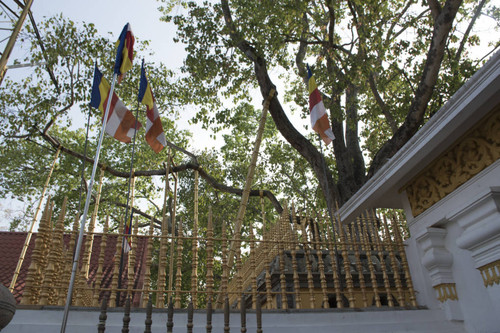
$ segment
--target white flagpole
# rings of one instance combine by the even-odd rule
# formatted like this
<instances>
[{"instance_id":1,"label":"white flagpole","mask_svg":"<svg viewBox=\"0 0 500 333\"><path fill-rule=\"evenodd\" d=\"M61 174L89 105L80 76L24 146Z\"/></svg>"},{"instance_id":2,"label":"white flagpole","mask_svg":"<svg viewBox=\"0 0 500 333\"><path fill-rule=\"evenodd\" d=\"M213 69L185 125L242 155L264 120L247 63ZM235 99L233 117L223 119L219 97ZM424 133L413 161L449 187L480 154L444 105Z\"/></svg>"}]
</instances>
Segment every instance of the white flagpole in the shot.
<instances>
[{"instance_id":1,"label":"white flagpole","mask_svg":"<svg viewBox=\"0 0 500 333\"><path fill-rule=\"evenodd\" d=\"M114 91L115 84L117 77L116 72L113 77L104 117L97 148L93 166L92 173L89 183L87 195L83 215L81 219L79 235L76 248L74 255L71 277L66 300L63 319L60 333L65 333L69 309L72 299L72 295L81 248L85 226L87 216L91 197L94 180L98 163L100 151L108 118L109 111Z\"/></svg>"}]
</instances>

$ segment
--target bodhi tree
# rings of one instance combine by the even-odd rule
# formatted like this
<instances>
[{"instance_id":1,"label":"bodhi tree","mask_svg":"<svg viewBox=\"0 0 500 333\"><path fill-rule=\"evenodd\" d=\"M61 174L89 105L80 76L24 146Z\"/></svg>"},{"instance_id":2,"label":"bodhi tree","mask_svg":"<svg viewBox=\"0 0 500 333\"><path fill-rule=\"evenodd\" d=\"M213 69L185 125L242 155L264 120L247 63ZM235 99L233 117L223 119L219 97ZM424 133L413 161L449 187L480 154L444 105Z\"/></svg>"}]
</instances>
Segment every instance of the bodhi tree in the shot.
<instances>
[{"instance_id":1,"label":"bodhi tree","mask_svg":"<svg viewBox=\"0 0 500 333\"><path fill-rule=\"evenodd\" d=\"M269 110L275 125L283 138L307 161L331 207L337 202L342 205L378 170L383 166L478 68L480 61L473 60L467 51L479 42L472 29L483 11L498 12L494 6L488 7L487 1L433 0L418 2L414 0L380 1L285 0L275 1L220 0L201 4L192 1L164 0L162 9L165 21L173 21L178 27L177 41L186 44L187 55L182 70L186 75L178 84L180 103L195 103L201 107L194 120L217 132L234 117L224 101L236 103L249 99L253 89L257 88L263 99L267 97L271 89L277 89L278 93L271 101ZM325 154L335 156L327 166L316 143L300 133L290 120L289 109L298 109L303 117L307 117L307 82L306 61L313 66L314 75L322 93L336 140ZM183 5L185 13L172 15L173 7ZM491 51L485 49L483 56Z\"/></svg>"},{"instance_id":2,"label":"bodhi tree","mask_svg":"<svg viewBox=\"0 0 500 333\"><path fill-rule=\"evenodd\" d=\"M258 114L249 97L256 87L265 99L271 87L277 88L279 95L271 100L270 111L273 121L267 124L254 189L250 195L257 197L262 193L272 201L267 206L279 212L281 207L273 193L285 198L300 198L308 207L317 200L316 182L332 201L345 202L448 98L479 66L480 62L470 59L467 51L479 41L471 29L483 11L498 16L498 10L485 1L417 3L413 1L378 2L266 1L222 1L211 4L173 0L163 2L164 20L174 20L178 28L178 40L186 45L187 54L180 78L176 78L161 64L148 64L149 79L153 84L167 139L178 146L174 171L199 170L201 176L213 190L210 195L217 201L220 192L240 195ZM35 200L41 189L54 152L60 145L63 155L53 176L56 203L70 193L70 204L77 205L81 171L76 167L83 157L85 134L82 124L76 131L70 127L75 107L85 118L91 112L93 137L100 122L100 114L88 107L93 64L96 59L106 76L113 64L113 41L99 36L92 24L77 25L59 16L48 19L39 26L48 59L58 85L40 68L19 82L5 81L0 95L2 132L0 139L1 156L0 189L2 195ZM328 110L333 130L337 138L325 152L326 168L313 134L302 136L288 119L288 109L297 109L302 117L308 117L305 62L311 64ZM106 137L104 143L106 151L101 164L106 166L105 200L115 206L123 206L131 152L131 148ZM216 132L225 128L233 133L224 138L225 145L219 150L190 154L190 136L175 127L180 105L197 106L198 112L193 120ZM136 161L137 175L141 178L136 187L139 196L147 200L161 192L151 176L166 174L163 163L167 157L154 155L140 139ZM137 61L129 77L118 89L119 96L130 106L136 105L139 67ZM31 30L24 39L33 41L26 62L37 62L44 59ZM169 16L170 11L178 5L185 6L185 15ZM137 57L147 52L147 42L137 42ZM88 156L93 156L96 140L90 139ZM158 216L160 209L152 202L150 214ZM185 185L185 194L190 195L190 185ZM285 140L277 140L277 130ZM221 207L230 207L225 202L219 201ZM115 211L117 221L121 213Z\"/></svg>"},{"instance_id":3,"label":"bodhi tree","mask_svg":"<svg viewBox=\"0 0 500 333\"><path fill-rule=\"evenodd\" d=\"M78 24L60 15L42 21L38 26L45 49L41 51L34 32L29 26L19 42L30 49L23 62L35 63L46 59L53 75L48 75L45 68L35 67L28 76L18 79L6 78L0 90L0 123L3 129L0 135L0 197L5 198L10 197L28 203L27 212L35 211L28 205L34 205L39 199L56 151L61 150L50 184L50 193L58 211L65 196L69 197L69 209L74 212L81 208L95 152L102 116L100 112L89 107L94 64L96 61L105 76L111 72L115 54L114 41L99 35L93 24ZM211 195L217 199L218 192L241 195L242 189L232 185L230 167L224 163L224 170L218 169L217 156L208 152L200 152L197 156L185 149L190 149L190 133L185 130L179 130L176 124L179 114L179 108L174 97L176 90L172 88L173 73L162 64L146 63L148 78L155 88L155 100L161 112L162 123L169 146L173 148L173 164L170 171L182 174L196 169L212 190ZM99 166L105 173L99 215L110 213L115 227L122 218L126 200L132 152L132 146L121 143L105 135ZM144 225L154 216L157 227L161 224L161 199L163 181L154 178L165 174L168 148L155 155L143 138L144 132L140 130L136 142L134 166L136 176L135 197L145 202L135 211L144 217ZM134 67L123 82L117 88L117 93L131 110L136 111L139 80L140 61L135 61ZM137 59L147 52L147 43L138 38L135 49ZM26 214L23 218L14 217L10 228L14 229L32 221ZM272 200L268 208L280 210L281 206L271 191L265 189L264 195ZM86 143L86 121L90 120L90 138ZM139 120L145 123L145 110L139 110ZM181 180L179 184L189 189L188 180ZM259 197L260 192L255 189L251 195ZM85 158L86 168L82 174L82 162ZM220 208L228 204L218 200ZM249 105L246 110L256 111Z\"/></svg>"}]
</instances>

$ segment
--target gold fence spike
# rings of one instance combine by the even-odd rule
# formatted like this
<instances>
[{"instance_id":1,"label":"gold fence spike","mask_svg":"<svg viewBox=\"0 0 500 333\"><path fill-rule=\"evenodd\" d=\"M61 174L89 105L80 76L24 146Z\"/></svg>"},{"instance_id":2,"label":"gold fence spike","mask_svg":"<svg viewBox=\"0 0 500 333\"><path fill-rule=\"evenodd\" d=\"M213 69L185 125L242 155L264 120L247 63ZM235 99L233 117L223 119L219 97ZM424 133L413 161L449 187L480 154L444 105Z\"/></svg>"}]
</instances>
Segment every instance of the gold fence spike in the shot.
<instances>
[{"instance_id":1,"label":"gold fence spike","mask_svg":"<svg viewBox=\"0 0 500 333\"><path fill-rule=\"evenodd\" d=\"M120 261L120 256L122 252L122 249L124 237L123 238L124 230L124 223L123 219L120 219L119 229L119 233L116 237L116 247L114 264L113 271L113 275L111 284L110 297L110 303L113 307L116 303L117 292L118 286L119 273Z\"/></svg>"},{"instance_id":2,"label":"gold fence spike","mask_svg":"<svg viewBox=\"0 0 500 333\"><path fill-rule=\"evenodd\" d=\"M135 292L132 291L135 283L135 267L137 250L138 242L137 238L138 230L138 217L136 217L132 230L130 238L131 244L131 248L128 253L128 257L127 292L127 296L133 300Z\"/></svg>"},{"instance_id":3,"label":"gold fence spike","mask_svg":"<svg viewBox=\"0 0 500 333\"><path fill-rule=\"evenodd\" d=\"M152 215L150 222L149 232L148 232L146 248L147 249L146 262L144 277L143 291L141 296L142 300L142 307L147 307L148 303L150 299L151 285L151 266L153 255L152 250L153 252L153 242L154 222L154 218Z\"/></svg>"},{"instance_id":4,"label":"gold fence spike","mask_svg":"<svg viewBox=\"0 0 500 333\"><path fill-rule=\"evenodd\" d=\"M332 271L336 302L337 308L343 308L342 296L341 291L341 284L338 272L337 257L337 253L335 244L336 240L335 230L332 225L332 231L330 234L328 231L328 227L325 228L325 235L326 235L329 247L329 252L331 259Z\"/></svg>"},{"instance_id":5,"label":"gold fence spike","mask_svg":"<svg viewBox=\"0 0 500 333\"><path fill-rule=\"evenodd\" d=\"M178 226L177 261L176 281L175 294L175 308L180 308L181 306L182 279L182 275L183 247L183 224L181 219Z\"/></svg>"},{"instance_id":6,"label":"gold fence spike","mask_svg":"<svg viewBox=\"0 0 500 333\"><path fill-rule=\"evenodd\" d=\"M250 223L250 229L249 227L250 237L250 259L249 257L250 263L250 273L251 285L252 305L252 309L256 309L257 295L257 274L255 244L256 240L254 235L252 223Z\"/></svg>"},{"instance_id":7,"label":"gold fence spike","mask_svg":"<svg viewBox=\"0 0 500 333\"><path fill-rule=\"evenodd\" d=\"M360 285L363 307L368 307L368 303L366 287L364 276L364 269L361 261L359 249L362 244L360 240L361 236L361 232L359 228L356 228L356 222L360 221L357 219L351 223L351 227L352 245L351 249L353 249L356 262L356 268L358 273L359 285Z\"/></svg>"},{"instance_id":8,"label":"gold fence spike","mask_svg":"<svg viewBox=\"0 0 500 333\"><path fill-rule=\"evenodd\" d=\"M323 258L323 254L322 245L320 240L320 236L318 228L319 221L316 221L316 224L312 223L315 237L315 245L316 255L318 259L318 266L320 274L320 283L322 294L322 301L321 308L329 308L329 305L327 291L327 285L325 273L325 267Z\"/></svg>"},{"instance_id":9,"label":"gold fence spike","mask_svg":"<svg viewBox=\"0 0 500 333\"><path fill-rule=\"evenodd\" d=\"M402 285L399 270L398 264L396 258L394 249L395 245L392 241L388 225L386 216L383 216L382 221L383 219L383 224L385 232L385 239L386 245L388 250L392 268L393 278L395 282L397 294L397 299L400 306L404 306L404 298L402 289Z\"/></svg>"},{"instance_id":10,"label":"gold fence spike","mask_svg":"<svg viewBox=\"0 0 500 333\"><path fill-rule=\"evenodd\" d=\"M207 264L206 280L207 292L207 303L211 304L213 296L214 282L214 275L213 271L214 259L214 235L212 217L212 208L210 205L209 207L206 236L207 242L206 248Z\"/></svg>"},{"instance_id":11,"label":"gold fence spike","mask_svg":"<svg viewBox=\"0 0 500 333\"><path fill-rule=\"evenodd\" d=\"M360 235L364 244L364 251L366 255L368 268L369 268L371 282L374 295L374 303L376 307L381 307L380 297L378 289L378 284L375 271L374 266L372 259L372 248L369 239L369 232L367 226L368 226L367 219L366 215L359 219L358 218L359 228L361 231Z\"/></svg>"},{"instance_id":12,"label":"gold fence spike","mask_svg":"<svg viewBox=\"0 0 500 333\"><path fill-rule=\"evenodd\" d=\"M414 288L413 285L409 269L409 267L404 246L403 241L398 224L395 217L393 217L392 222L398 250L401 260L405 276L406 286L408 290L411 307L412 306L416 307L417 305Z\"/></svg>"},{"instance_id":13,"label":"gold fence spike","mask_svg":"<svg viewBox=\"0 0 500 333\"><path fill-rule=\"evenodd\" d=\"M105 221L101 238L100 249L98 260L98 265L94 281L94 287L93 306L99 306L99 299L101 291L101 287L104 269L105 253L107 242L109 227L109 214L107 214Z\"/></svg>"},{"instance_id":14,"label":"gold fence spike","mask_svg":"<svg viewBox=\"0 0 500 333\"><path fill-rule=\"evenodd\" d=\"M389 308L394 306L389 279L387 271L385 258L384 255L382 243L379 236L377 224L379 223L377 216L372 211L371 216L371 221L372 235L375 240L378 252L378 255L383 276L385 291L386 289L387 301Z\"/></svg>"},{"instance_id":15,"label":"gold fence spike","mask_svg":"<svg viewBox=\"0 0 500 333\"><path fill-rule=\"evenodd\" d=\"M191 294L193 306L196 310L197 307L198 287L198 223L198 184L199 172L195 169L194 176L194 213L192 235L192 256L191 279Z\"/></svg>"},{"instance_id":16,"label":"gold fence spike","mask_svg":"<svg viewBox=\"0 0 500 333\"><path fill-rule=\"evenodd\" d=\"M285 245L282 238L286 239L284 230L284 223L287 223L289 219L289 215L287 206L285 203L285 207L281 217L278 222L279 230L279 235L283 235L281 237L277 237L277 240L279 255L280 283L281 295L281 309L288 309L288 300L286 288L285 261L286 260Z\"/></svg>"},{"instance_id":17,"label":"gold fence spike","mask_svg":"<svg viewBox=\"0 0 500 333\"><path fill-rule=\"evenodd\" d=\"M309 243L307 234L305 226L307 218L301 217L301 229L302 233L301 235L304 253L307 273L307 279L309 294L309 306L312 310L315 307L314 283L312 273L311 256Z\"/></svg>"},{"instance_id":18,"label":"gold fence spike","mask_svg":"<svg viewBox=\"0 0 500 333\"><path fill-rule=\"evenodd\" d=\"M351 266L350 260L348 254L348 244L346 240L347 233L343 225L339 218L338 223L339 228L340 226L339 232L341 250L343 261L344 273L346 282L349 305L350 308L354 308L355 306L354 288L353 279L351 273Z\"/></svg>"},{"instance_id":19,"label":"gold fence spike","mask_svg":"<svg viewBox=\"0 0 500 333\"><path fill-rule=\"evenodd\" d=\"M73 226L68 246L64 251L63 258L63 269L61 279L61 292L59 293L58 304L60 306L64 306L65 304L68 291L68 287L70 279L72 267L73 256L76 237L78 231L80 216L78 212L75 217L73 222Z\"/></svg>"},{"instance_id":20,"label":"gold fence spike","mask_svg":"<svg viewBox=\"0 0 500 333\"><path fill-rule=\"evenodd\" d=\"M299 249L298 240L297 229L298 225L296 222L296 214L294 205L292 204L291 212L292 218L292 224L291 237L292 241L291 246L292 264L293 276L294 291L295 301L295 308L300 310L301 306L300 282L298 273L297 252L298 247Z\"/></svg>"}]
</instances>

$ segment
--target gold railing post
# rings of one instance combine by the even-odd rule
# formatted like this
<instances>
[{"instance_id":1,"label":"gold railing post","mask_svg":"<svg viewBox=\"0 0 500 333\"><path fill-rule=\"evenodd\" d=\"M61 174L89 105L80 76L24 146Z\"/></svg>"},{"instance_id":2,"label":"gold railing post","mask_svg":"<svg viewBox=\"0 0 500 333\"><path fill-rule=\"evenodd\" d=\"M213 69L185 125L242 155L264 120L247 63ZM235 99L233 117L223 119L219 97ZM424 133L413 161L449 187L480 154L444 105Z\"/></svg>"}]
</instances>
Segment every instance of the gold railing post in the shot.
<instances>
[{"instance_id":1,"label":"gold railing post","mask_svg":"<svg viewBox=\"0 0 500 333\"><path fill-rule=\"evenodd\" d=\"M274 244L271 243L271 231L267 232L264 232L264 240L266 256L264 261L265 263L265 276L266 298L266 305L267 309L272 309L273 307L272 295L271 290L272 292L272 286L271 273L273 257L274 257L273 252L273 248Z\"/></svg>"},{"instance_id":2,"label":"gold railing post","mask_svg":"<svg viewBox=\"0 0 500 333\"><path fill-rule=\"evenodd\" d=\"M213 296L214 282L213 266L214 260L214 240L213 236L214 234L213 230L212 215L212 208L213 207L209 206L207 229L206 235L207 241L206 249L207 261L207 271L206 275L207 295L207 304L211 304Z\"/></svg>"},{"instance_id":3,"label":"gold railing post","mask_svg":"<svg viewBox=\"0 0 500 333\"><path fill-rule=\"evenodd\" d=\"M311 309L315 308L314 284L312 273L311 256L308 238L307 233L305 226L307 222L307 217L301 217L301 229L302 235L301 235L303 247L307 273L307 279L309 294L309 301Z\"/></svg>"},{"instance_id":4,"label":"gold railing post","mask_svg":"<svg viewBox=\"0 0 500 333\"><path fill-rule=\"evenodd\" d=\"M348 255L348 244L346 240L346 231L341 221L337 217L335 218L338 222L337 224L339 227L339 231L341 250L343 261L344 270L347 289L349 305L350 309L355 307L355 302L353 290L354 289L352 276L350 269L350 261Z\"/></svg>"},{"instance_id":5,"label":"gold railing post","mask_svg":"<svg viewBox=\"0 0 500 333\"><path fill-rule=\"evenodd\" d=\"M318 228L319 222L319 215L315 227L313 221L313 228L315 236L316 254L318 258L318 264L320 275L320 282L322 293L322 308L329 308L329 303L327 293L327 285L325 273L325 267L323 257L322 245L320 241Z\"/></svg>"},{"instance_id":6,"label":"gold railing post","mask_svg":"<svg viewBox=\"0 0 500 333\"><path fill-rule=\"evenodd\" d=\"M146 249L147 247L146 264L144 276L143 292L141 296L142 300L142 307L146 307L151 299L150 293L151 291L151 268L153 245L154 220L154 219L152 215L150 222L150 226L148 234Z\"/></svg>"},{"instance_id":7,"label":"gold railing post","mask_svg":"<svg viewBox=\"0 0 500 333\"><path fill-rule=\"evenodd\" d=\"M250 274L251 280L251 285L252 305L252 309L256 309L257 295L257 282L256 280L257 276L256 267L256 261L255 242L256 240L254 235L252 223L250 223L250 263L251 270Z\"/></svg>"},{"instance_id":8,"label":"gold railing post","mask_svg":"<svg viewBox=\"0 0 500 333\"><path fill-rule=\"evenodd\" d=\"M372 212L372 216L371 225L373 232L372 232L376 242L380 264L382 270L385 290L386 290L387 302L389 307L393 307L394 303L392 297L390 284L387 272L386 263L384 256L382 244L379 236L378 229L374 223L377 223L377 219L376 215Z\"/></svg>"},{"instance_id":9,"label":"gold railing post","mask_svg":"<svg viewBox=\"0 0 500 333\"><path fill-rule=\"evenodd\" d=\"M300 283L298 272L298 266L296 253L299 248L298 241L297 229L298 225L296 221L296 217L295 208L292 203L292 227L292 235L291 251L292 259L293 279L295 298L295 308L300 310L301 306Z\"/></svg>"},{"instance_id":10,"label":"gold railing post","mask_svg":"<svg viewBox=\"0 0 500 333\"><path fill-rule=\"evenodd\" d=\"M236 253L235 252L236 258L235 262L236 261L235 265L236 273L235 275L236 279L236 284L237 288L242 289L243 287L243 275L242 270L241 247L241 237L239 233L235 235ZM241 305L242 294L242 290L230 290L232 291L236 291L236 301L237 307ZM231 302L233 300L231 296L230 294L230 298ZM231 255L231 252L228 253ZM228 268L231 269L231 267Z\"/></svg>"},{"instance_id":11,"label":"gold railing post","mask_svg":"<svg viewBox=\"0 0 500 333\"><path fill-rule=\"evenodd\" d=\"M45 236L44 238L45 229L51 209L50 198L49 196L44 211L40 220L37 236L35 240L35 245L31 257L31 261L25 280L25 288L21 302L21 304L27 304L34 305L38 303L38 296L37 291L38 279L41 273L42 258L43 254L43 249L45 245Z\"/></svg>"},{"instance_id":12,"label":"gold railing post","mask_svg":"<svg viewBox=\"0 0 500 333\"><path fill-rule=\"evenodd\" d=\"M89 269L93 246L94 236L94 230L98 212L103 180L105 168L101 168L101 171L99 183L97 191L96 199L93 214L92 214L90 223L89 223L87 236L89 245L87 246L83 257L84 263L83 271L86 279L88 279L89 273Z\"/></svg>"},{"instance_id":13,"label":"gold railing post","mask_svg":"<svg viewBox=\"0 0 500 333\"><path fill-rule=\"evenodd\" d=\"M365 216L358 220L359 228L361 231L360 236L362 238L364 245L364 250L366 254L368 267L370 272L370 277L373 291L374 295L375 307L381 307L380 297L378 290L378 284L372 260L372 243L371 245L368 236L369 234L367 226L367 217Z\"/></svg>"},{"instance_id":14,"label":"gold railing post","mask_svg":"<svg viewBox=\"0 0 500 333\"><path fill-rule=\"evenodd\" d=\"M356 220L351 223L352 247L354 249L354 253L356 262L356 268L358 272L358 276L361 292L363 304L363 307L368 307L368 302L366 290L366 286L364 277L363 268L360 256L359 248L363 243L357 240L361 238L361 229L356 230Z\"/></svg>"},{"instance_id":15,"label":"gold railing post","mask_svg":"<svg viewBox=\"0 0 500 333\"><path fill-rule=\"evenodd\" d=\"M404 249L403 240L401 235L400 230L395 217L393 217L392 222L396 240L398 251L400 255L405 275L406 285L408 289L410 302L412 306L416 307L417 305L415 294L411 277L409 270L409 267L407 259L405 250Z\"/></svg>"},{"instance_id":16,"label":"gold railing post","mask_svg":"<svg viewBox=\"0 0 500 333\"><path fill-rule=\"evenodd\" d=\"M285 260L286 256L284 238L286 241L285 232L285 228L284 223L287 223L289 219L288 206L287 202L285 205L284 210L278 222L278 227L279 237L277 237L277 242L279 257L280 280L281 298L281 305L282 309L288 309L288 300L286 286L286 282L285 267L286 269Z\"/></svg>"},{"instance_id":17,"label":"gold railing post","mask_svg":"<svg viewBox=\"0 0 500 333\"><path fill-rule=\"evenodd\" d=\"M138 217L136 216L134 224L132 227L131 238L131 248L128 254L128 272L127 281L127 297L130 297L133 303L134 292L133 292L135 281L135 268L138 238L137 239L138 229Z\"/></svg>"},{"instance_id":18,"label":"gold railing post","mask_svg":"<svg viewBox=\"0 0 500 333\"><path fill-rule=\"evenodd\" d=\"M329 230L328 224L326 227L325 225L325 230L324 234L326 235L328 244L328 248L331 259L332 271L334 287L336 300L336 304L337 308L343 308L343 304L341 290L340 280L338 272L336 253L334 243L334 239L336 239L335 231L332 227L333 238L331 233L327 230Z\"/></svg>"},{"instance_id":19,"label":"gold railing post","mask_svg":"<svg viewBox=\"0 0 500 333\"><path fill-rule=\"evenodd\" d=\"M177 253L177 264L176 277L175 300L175 308L181 308L181 302L182 280L182 265L183 255L182 257L183 251L183 224L181 219L179 222L178 230Z\"/></svg>"},{"instance_id":20,"label":"gold railing post","mask_svg":"<svg viewBox=\"0 0 500 333\"><path fill-rule=\"evenodd\" d=\"M401 280L399 270L396 259L394 248L394 244L392 241L388 226L387 220L385 216L383 216L383 222L385 233L385 237L387 246L389 253L392 268L393 276L395 282L397 294L397 299L400 306L404 306L404 299Z\"/></svg>"},{"instance_id":21,"label":"gold railing post","mask_svg":"<svg viewBox=\"0 0 500 333\"><path fill-rule=\"evenodd\" d=\"M199 174L197 170L195 170L194 175L194 214L192 236L192 258L191 281L191 291L193 307L197 309L197 288L198 280L197 276L198 268L198 179Z\"/></svg>"},{"instance_id":22,"label":"gold railing post","mask_svg":"<svg viewBox=\"0 0 500 333\"><path fill-rule=\"evenodd\" d=\"M124 223L123 219L120 219L119 229L119 233L116 238L116 247L114 264L113 271L113 275L111 284L110 299L110 304L116 304L117 300L116 301L117 294L120 262L119 257L122 252L123 239L124 229Z\"/></svg>"},{"instance_id":23,"label":"gold railing post","mask_svg":"<svg viewBox=\"0 0 500 333\"><path fill-rule=\"evenodd\" d=\"M56 277L60 275L60 268L59 259L61 256L61 244L63 241L63 234L65 214L66 214L67 197L65 197L62 205L60 214L54 227L52 244L51 244L48 255L48 262L43 275L43 281L39 305L55 305L57 302L57 295L58 291L56 287L57 281Z\"/></svg>"},{"instance_id":24,"label":"gold railing post","mask_svg":"<svg viewBox=\"0 0 500 333\"><path fill-rule=\"evenodd\" d=\"M95 277L94 284L94 289L93 306L99 306L99 299L101 291L102 280L104 269L105 252L106 248L108 235L109 225L109 214L107 214L105 221L101 238L100 249L98 260L98 266ZM102 298L105 298L104 294Z\"/></svg>"},{"instance_id":25,"label":"gold railing post","mask_svg":"<svg viewBox=\"0 0 500 333\"><path fill-rule=\"evenodd\" d=\"M77 236L79 224L79 213L77 213L74 219L73 224L73 228L70 236L70 240L68 246L64 251L63 258L64 266L62 275L60 281L61 291L59 295L58 304L56 304L60 306L64 306L65 304L68 291L68 287L71 274L73 256L75 245L75 241Z\"/></svg>"},{"instance_id":26,"label":"gold railing post","mask_svg":"<svg viewBox=\"0 0 500 333\"><path fill-rule=\"evenodd\" d=\"M9 287L10 292L13 293L17 279L21 269L21 267L24 261L25 255L29 245L32 236L33 230L35 224L42 205L43 199L50 181L57 160L60 152L61 148L59 147L56 153L48 176L43 188L40 199L27 235L16 267L14 274Z\"/></svg>"},{"instance_id":27,"label":"gold railing post","mask_svg":"<svg viewBox=\"0 0 500 333\"><path fill-rule=\"evenodd\" d=\"M227 242L228 244L227 238L226 223L224 220L222 223L222 236L221 247L222 269L221 287L220 289L222 294L218 294L216 308L222 308L223 304L223 300L227 297L228 281L228 277L229 277L227 261L228 253Z\"/></svg>"}]
</instances>

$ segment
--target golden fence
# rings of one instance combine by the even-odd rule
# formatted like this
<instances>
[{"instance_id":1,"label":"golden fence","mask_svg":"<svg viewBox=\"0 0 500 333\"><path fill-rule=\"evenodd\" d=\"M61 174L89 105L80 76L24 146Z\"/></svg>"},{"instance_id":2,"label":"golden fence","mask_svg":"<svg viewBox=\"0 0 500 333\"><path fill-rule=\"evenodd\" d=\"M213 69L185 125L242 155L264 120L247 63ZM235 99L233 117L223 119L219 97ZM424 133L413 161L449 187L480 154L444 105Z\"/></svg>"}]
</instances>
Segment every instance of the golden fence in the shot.
<instances>
[{"instance_id":1,"label":"golden fence","mask_svg":"<svg viewBox=\"0 0 500 333\"><path fill-rule=\"evenodd\" d=\"M103 298L109 299L110 306L122 306L129 296L133 307L145 307L150 297L156 308L164 308L171 301L175 308L185 308L191 303L194 308L216 307L223 308L226 302L233 308L289 309L392 307L416 307L416 301L403 245L403 222L366 212L352 223L344 224L338 219L297 213L293 207L285 210L275 223L258 223L259 228L247 225L242 227L242 235L229 236L225 225L215 227L211 211L204 227L200 228L197 220L189 231L180 219L168 233L166 218L158 235L151 222L150 228L139 235L137 219L131 235L131 251L124 256L125 268L119 280L120 255L122 251L123 223L117 233L109 233L107 220L102 232L94 232L94 223L90 224L84 245L73 296L73 305L98 307ZM21 304L34 305L64 305L68 288L79 218L75 216L73 232L65 236L63 227L66 211L64 203L57 221L52 223L52 204L47 204L43 213L26 277Z\"/></svg>"}]
</instances>

